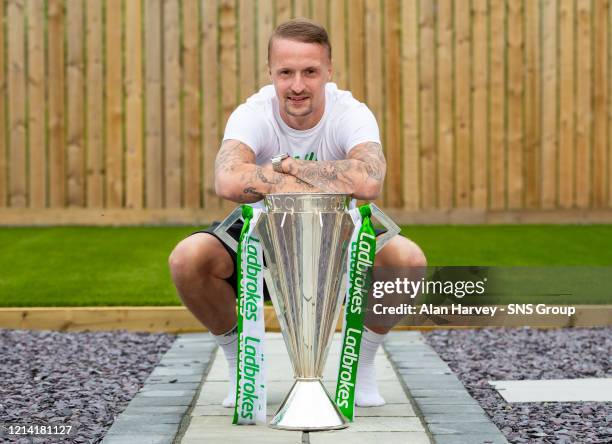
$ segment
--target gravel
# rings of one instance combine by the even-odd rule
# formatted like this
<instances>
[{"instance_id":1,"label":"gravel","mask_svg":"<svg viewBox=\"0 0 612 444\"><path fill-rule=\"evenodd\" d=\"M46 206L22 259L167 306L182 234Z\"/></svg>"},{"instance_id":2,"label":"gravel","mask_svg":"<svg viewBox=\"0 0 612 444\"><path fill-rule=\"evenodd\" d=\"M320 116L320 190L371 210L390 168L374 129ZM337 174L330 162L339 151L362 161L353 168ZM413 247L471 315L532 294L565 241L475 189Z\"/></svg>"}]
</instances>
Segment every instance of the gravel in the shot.
<instances>
[{"instance_id":1,"label":"gravel","mask_svg":"<svg viewBox=\"0 0 612 444\"><path fill-rule=\"evenodd\" d=\"M0 432L1 442L38 443L60 442L81 443L96 443L100 441L118 415L141 388L144 381L175 340L175 336L166 334L133 333L124 331L67 333L51 331L0 330L0 425L71 425L72 429L69 436L20 437Z\"/></svg>"},{"instance_id":2,"label":"gravel","mask_svg":"<svg viewBox=\"0 0 612 444\"><path fill-rule=\"evenodd\" d=\"M508 403L488 384L488 380L556 379L565 378L595 378L612 377L612 328L586 328L543 330L529 328L513 329L488 329L475 330L441 330L425 333L426 340L458 376L471 394L482 406L511 443L548 443L563 444L586 443L612 443L612 403L581 402L573 403Z\"/></svg>"}]
</instances>

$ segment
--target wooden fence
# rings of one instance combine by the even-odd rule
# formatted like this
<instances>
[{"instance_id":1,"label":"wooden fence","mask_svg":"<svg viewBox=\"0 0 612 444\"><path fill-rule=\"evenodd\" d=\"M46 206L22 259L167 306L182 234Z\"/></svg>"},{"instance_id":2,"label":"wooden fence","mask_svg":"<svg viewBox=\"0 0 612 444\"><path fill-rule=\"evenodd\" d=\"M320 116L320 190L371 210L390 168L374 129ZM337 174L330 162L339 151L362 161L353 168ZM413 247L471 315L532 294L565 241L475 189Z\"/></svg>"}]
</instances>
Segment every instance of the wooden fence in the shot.
<instances>
[{"instance_id":1,"label":"wooden fence","mask_svg":"<svg viewBox=\"0 0 612 444\"><path fill-rule=\"evenodd\" d=\"M273 0L0 0L0 224L202 222L224 215L232 205L220 201L214 194L213 163L227 117L240 102L269 81L266 66L267 39L276 24L295 16L308 16L328 26L333 48L335 82L369 105L381 126L388 166L385 190L380 203L402 221L612 221L612 151L610 143L612 49L609 34L611 15L609 0Z\"/></svg>"}]
</instances>

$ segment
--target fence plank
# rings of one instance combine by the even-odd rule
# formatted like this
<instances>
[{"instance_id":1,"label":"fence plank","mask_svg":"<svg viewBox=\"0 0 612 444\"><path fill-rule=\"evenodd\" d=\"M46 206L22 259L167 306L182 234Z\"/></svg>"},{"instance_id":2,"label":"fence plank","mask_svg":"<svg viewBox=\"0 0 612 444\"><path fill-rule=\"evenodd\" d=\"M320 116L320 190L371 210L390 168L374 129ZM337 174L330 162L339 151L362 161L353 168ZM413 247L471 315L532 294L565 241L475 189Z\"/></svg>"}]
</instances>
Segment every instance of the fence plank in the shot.
<instances>
[{"instance_id":1,"label":"fence plank","mask_svg":"<svg viewBox=\"0 0 612 444\"><path fill-rule=\"evenodd\" d=\"M557 198L557 185L558 165L557 161L558 145L558 98L557 94L558 84L558 60L557 56L558 46L557 38L558 30L558 10L556 0L543 0L542 7L542 98L541 113L542 131L541 150L542 162L540 171L542 188L541 197L541 208L552 208L556 206Z\"/></svg>"},{"instance_id":2,"label":"fence plank","mask_svg":"<svg viewBox=\"0 0 612 444\"><path fill-rule=\"evenodd\" d=\"M49 203L51 207L63 207L65 203L65 146L64 123L64 18L63 0L48 0L48 23L47 27L48 55L48 84L50 85L48 93L48 126L49 148Z\"/></svg>"},{"instance_id":3,"label":"fence plank","mask_svg":"<svg viewBox=\"0 0 612 444\"><path fill-rule=\"evenodd\" d=\"M84 190L84 105L83 101L84 93L84 67L83 52L84 48L83 39L79 38L68 38L67 43L67 163L67 189L69 206L84 206L85 201ZM78 36L83 35L83 0L68 0L67 5L67 31L68 35Z\"/></svg>"},{"instance_id":4,"label":"fence plank","mask_svg":"<svg viewBox=\"0 0 612 444\"><path fill-rule=\"evenodd\" d=\"M102 4L102 0L91 0L86 3L86 36L87 58L86 81L86 123L87 127L86 182L86 199L88 207L102 207L104 203L104 182L103 121L103 81Z\"/></svg>"},{"instance_id":5,"label":"fence plank","mask_svg":"<svg viewBox=\"0 0 612 444\"><path fill-rule=\"evenodd\" d=\"M420 124L421 146L421 196L422 208L431 209L437 207L437 155L435 143L435 94L434 90L435 76L435 61L433 57L421 57L419 62L420 70L420 106L421 120ZM433 54L435 50L434 30L435 4L426 0L421 0L420 9L420 54Z\"/></svg>"},{"instance_id":6,"label":"fence plank","mask_svg":"<svg viewBox=\"0 0 612 444\"><path fill-rule=\"evenodd\" d=\"M593 168L592 184L593 196L593 206L597 208L603 208L606 204L607 186L606 182L609 163L606 151L608 144L607 122L608 90L608 68L608 51L609 46L608 37L609 0L602 0L594 2L594 22L593 26L594 40L594 49L593 53L594 59L593 98L593 160L592 164Z\"/></svg>"},{"instance_id":7,"label":"fence plank","mask_svg":"<svg viewBox=\"0 0 612 444\"><path fill-rule=\"evenodd\" d=\"M45 97L46 93L45 55L44 50L45 9L38 2L30 0L27 4L27 14L28 22L27 26L28 44L27 50L28 68L27 80L29 167L29 207L34 208L44 208L46 204L46 168L47 164L46 151L45 111L46 105ZM0 22L1 24L2 11L0 6ZM0 134L3 134L1 122L0 124ZM3 64L0 60L0 72ZM0 85L0 96L2 96L2 89ZM2 46L2 40L0 36L0 46ZM0 119L2 119L2 111L0 111Z\"/></svg>"},{"instance_id":8,"label":"fence plank","mask_svg":"<svg viewBox=\"0 0 612 444\"><path fill-rule=\"evenodd\" d=\"M323 26L327 28L328 24L328 0L313 0L313 19L317 22Z\"/></svg>"},{"instance_id":9,"label":"fence plank","mask_svg":"<svg viewBox=\"0 0 612 444\"><path fill-rule=\"evenodd\" d=\"M417 0L403 1L401 14L402 22L402 56L401 60L402 90L403 124L403 185L404 207L411 210L417 210L420 204L419 153L418 130L418 98L419 94L418 73L418 16L417 11L418 5Z\"/></svg>"},{"instance_id":10,"label":"fence plank","mask_svg":"<svg viewBox=\"0 0 612 444\"><path fill-rule=\"evenodd\" d=\"M505 5L503 0L492 0L490 4L490 27L491 31L490 52L490 113L489 117L490 133L489 163L490 183L489 207L493 209L502 209L506 207L506 178L505 159L506 145L505 122L506 113L505 88L505 32Z\"/></svg>"},{"instance_id":11,"label":"fence plank","mask_svg":"<svg viewBox=\"0 0 612 444\"><path fill-rule=\"evenodd\" d=\"M455 132L455 181L454 185L455 193L455 207L469 207L471 195L471 174L470 167L471 163L470 112L471 107L470 100L471 65L470 42L470 8L455 2L454 10L455 30L454 41L455 51L454 60L455 74L454 78L455 104L454 128Z\"/></svg>"},{"instance_id":12,"label":"fence plank","mask_svg":"<svg viewBox=\"0 0 612 444\"><path fill-rule=\"evenodd\" d=\"M508 2L507 35L508 42L507 69L508 81L507 92L508 111L507 148L507 160L508 188L507 192L508 208L517 209L523 207L523 85L524 68L523 57L523 19L522 2Z\"/></svg>"},{"instance_id":13,"label":"fence plank","mask_svg":"<svg viewBox=\"0 0 612 444\"><path fill-rule=\"evenodd\" d=\"M282 23L290 19L292 14L292 9L291 0L275 0L275 27Z\"/></svg>"},{"instance_id":14,"label":"fence plank","mask_svg":"<svg viewBox=\"0 0 612 444\"><path fill-rule=\"evenodd\" d=\"M259 88L270 83L269 73L268 69L267 58L268 40L274 28L273 23L273 3L269 0L259 0L257 14L258 19L257 24L257 85Z\"/></svg>"},{"instance_id":15,"label":"fence plank","mask_svg":"<svg viewBox=\"0 0 612 444\"><path fill-rule=\"evenodd\" d=\"M180 137L180 94L179 25L180 25L178 0L166 0L163 4L163 72L164 92L163 105L164 109L163 120L164 136L163 140L165 185L164 194L166 208L177 208L182 206L182 194L181 190L182 174L181 162L182 148Z\"/></svg>"},{"instance_id":16,"label":"fence plank","mask_svg":"<svg viewBox=\"0 0 612 444\"><path fill-rule=\"evenodd\" d=\"M219 34L221 52L220 57L223 74L221 77L221 89L222 111L223 125L225 123L237 105L237 55L235 10L236 6L235 0L221 0L220 7L220 36Z\"/></svg>"},{"instance_id":17,"label":"fence plank","mask_svg":"<svg viewBox=\"0 0 612 444\"><path fill-rule=\"evenodd\" d=\"M308 0L294 0L294 9L293 16L298 17L307 18L311 16L310 9L310 1Z\"/></svg>"},{"instance_id":18,"label":"fence plank","mask_svg":"<svg viewBox=\"0 0 612 444\"><path fill-rule=\"evenodd\" d=\"M453 104L453 0L440 0L438 4L436 27L436 56L438 69L436 74L437 90L437 117L436 121L437 133L438 173L438 200L437 205L442 208L453 207L454 190L453 177L453 168L456 160L454 156L454 138L455 134L453 125L454 121ZM469 68L469 64L465 65Z\"/></svg>"},{"instance_id":19,"label":"fence plank","mask_svg":"<svg viewBox=\"0 0 612 444\"><path fill-rule=\"evenodd\" d=\"M610 138L611 136L608 129L612 127L612 103L607 103L607 109L605 121L606 130L608 135L608 143L606 147L608 163L607 168L607 181L608 185L607 202L607 206L612 207L612 144ZM607 25L606 29L609 29L610 23L612 23L612 7L608 7L609 15L607 18ZM608 56L608 67L612 67L612 48L609 49Z\"/></svg>"},{"instance_id":20,"label":"fence plank","mask_svg":"<svg viewBox=\"0 0 612 444\"><path fill-rule=\"evenodd\" d=\"M488 106L488 61L487 50L488 32L487 27L488 5L487 0L475 0L473 4L472 47L472 61L473 65L472 78L472 97L473 117L471 121L472 151L472 161L471 165L472 175L472 207L483 209L487 207L488 189L488 154L487 150L488 142L488 117L489 113Z\"/></svg>"},{"instance_id":21,"label":"fence plank","mask_svg":"<svg viewBox=\"0 0 612 444\"><path fill-rule=\"evenodd\" d=\"M364 25L364 4L363 0L353 0L348 9L348 28L350 31L350 38L347 39L348 51L348 62L349 88L355 98L361 101L365 101L365 79L364 58L365 54Z\"/></svg>"},{"instance_id":22,"label":"fence plank","mask_svg":"<svg viewBox=\"0 0 612 444\"><path fill-rule=\"evenodd\" d=\"M25 54L24 50L25 34L25 6L23 0L10 0L7 5L8 33L8 99L10 155L9 165L10 171L9 194L9 206L14 207L26 207L26 142L25 123L26 119L25 98L25 75Z\"/></svg>"},{"instance_id":23,"label":"fence plank","mask_svg":"<svg viewBox=\"0 0 612 444\"><path fill-rule=\"evenodd\" d=\"M255 71L256 67L255 60L256 51L255 28L255 4L250 0L240 0L239 7L240 43L239 62L240 66L239 73L240 101L244 101L256 91L256 76Z\"/></svg>"},{"instance_id":24,"label":"fence plank","mask_svg":"<svg viewBox=\"0 0 612 444\"><path fill-rule=\"evenodd\" d=\"M182 47L183 73L183 105L182 138L184 142L184 192L185 206L191 208L198 208L201 204L201 157L200 152L201 148L200 111L200 74L198 29L199 25L198 3L193 2L184 2L182 11L183 23L183 43Z\"/></svg>"},{"instance_id":25,"label":"fence plank","mask_svg":"<svg viewBox=\"0 0 612 444\"><path fill-rule=\"evenodd\" d=\"M143 106L142 55L142 0L131 0L126 3L126 15L125 19L126 27L125 43L126 47L125 87L126 93L125 101L126 113L126 200L125 207L130 208L143 208Z\"/></svg>"},{"instance_id":26,"label":"fence plank","mask_svg":"<svg viewBox=\"0 0 612 444\"><path fill-rule=\"evenodd\" d=\"M574 153L575 133L575 60L574 56L575 46L575 21L574 6L572 2L560 2L560 28L559 32L560 44L560 68L559 79L560 83L559 138L559 205L565 209L573 206L575 175L574 163L575 159Z\"/></svg>"},{"instance_id":27,"label":"fence plank","mask_svg":"<svg viewBox=\"0 0 612 444\"><path fill-rule=\"evenodd\" d=\"M204 205L206 209L216 209L220 207L221 200L215 195L214 178L214 164L219 145L220 137L219 112L217 99L219 94L218 63L218 33L217 29L218 19L218 5L216 0L202 0L201 6L202 14L202 65L207 67L203 72L203 133L204 165Z\"/></svg>"},{"instance_id":28,"label":"fence plank","mask_svg":"<svg viewBox=\"0 0 612 444\"><path fill-rule=\"evenodd\" d=\"M161 0L147 0L145 4L145 98L146 102L145 117L145 207L150 208L161 208L163 204L164 185L165 179L163 169L162 113L163 109L162 93L162 17Z\"/></svg>"},{"instance_id":29,"label":"fence plank","mask_svg":"<svg viewBox=\"0 0 612 444\"><path fill-rule=\"evenodd\" d=\"M591 43L592 35L592 12L590 0L578 0L577 7L576 54L576 64L577 68L576 75L576 118L575 169L576 173L575 196L575 205L580 208L587 208L591 202L591 143L593 114L592 113L592 47Z\"/></svg>"},{"instance_id":30,"label":"fence plank","mask_svg":"<svg viewBox=\"0 0 612 444\"><path fill-rule=\"evenodd\" d=\"M401 208L403 204L401 169L401 130L399 118L400 112L400 41L399 24L400 9L398 0L390 0L385 3L385 30L384 37L385 41L384 74L386 129L386 156L388 164L385 182L386 192L386 206L397 208Z\"/></svg>"},{"instance_id":31,"label":"fence plank","mask_svg":"<svg viewBox=\"0 0 612 444\"><path fill-rule=\"evenodd\" d=\"M237 60L238 54L236 28L236 0L221 0L220 9L219 29L220 49L220 60L223 73L221 77L221 102L223 130L228 119L231 114L238 105L238 69ZM226 200L222 200L222 207L227 210L231 210L235 204ZM287 11L291 12L290 3Z\"/></svg>"},{"instance_id":32,"label":"fence plank","mask_svg":"<svg viewBox=\"0 0 612 444\"><path fill-rule=\"evenodd\" d=\"M541 89L539 72L541 72L540 57L540 19L539 2L525 2L525 69L524 120L525 124L523 141L524 147L524 208L538 208L540 204L540 159L539 155L540 131L540 105Z\"/></svg>"},{"instance_id":33,"label":"fence plank","mask_svg":"<svg viewBox=\"0 0 612 444\"><path fill-rule=\"evenodd\" d=\"M382 44L381 14L380 3L376 0L366 0L365 6L366 22L366 102L368 106L374 114L378 123L383 147L386 151L386 144L384 138L385 124L384 120L382 70L383 63L380 48ZM382 204L384 201L384 190L382 194L375 203Z\"/></svg>"},{"instance_id":34,"label":"fence plank","mask_svg":"<svg viewBox=\"0 0 612 444\"><path fill-rule=\"evenodd\" d=\"M7 205L6 199L8 166L6 162L7 142L7 131L5 127L5 108L7 96L7 92L5 74L5 40L4 35L5 29L4 25L5 21L5 3L0 0L0 209Z\"/></svg>"},{"instance_id":35,"label":"fence plank","mask_svg":"<svg viewBox=\"0 0 612 444\"><path fill-rule=\"evenodd\" d=\"M330 42L333 49L332 53L333 65L333 81L337 84L339 89L347 89L348 82L346 54L345 54L347 34L346 33L345 8L344 0L330 0L330 20L334 25L327 30L330 32Z\"/></svg>"},{"instance_id":36,"label":"fence plank","mask_svg":"<svg viewBox=\"0 0 612 444\"><path fill-rule=\"evenodd\" d=\"M112 208L122 207L123 201L123 155L122 132L122 88L122 50L121 46L122 32L122 15L121 0L106 0L106 50L105 54L106 68L106 86L105 90L106 96L106 142L105 146L106 150L105 160L106 164L106 206Z\"/></svg>"}]
</instances>

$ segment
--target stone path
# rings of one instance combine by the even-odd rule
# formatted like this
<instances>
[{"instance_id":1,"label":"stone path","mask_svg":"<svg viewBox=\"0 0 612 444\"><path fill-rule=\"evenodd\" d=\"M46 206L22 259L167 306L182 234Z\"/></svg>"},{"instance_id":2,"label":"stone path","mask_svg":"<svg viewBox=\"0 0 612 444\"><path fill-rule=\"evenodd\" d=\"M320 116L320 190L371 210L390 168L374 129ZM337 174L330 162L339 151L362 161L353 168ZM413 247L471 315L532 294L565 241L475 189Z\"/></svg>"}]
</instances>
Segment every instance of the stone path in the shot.
<instances>
[{"instance_id":1,"label":"stone path","mask_svg":"<svg viewBox=\"0 0 612 444\"><path fill-rule=\"evenodd\" d=\"M106 444L172 444L179 431L181 423L190 407L201 383L202 377L209 368L217 346L212 337L206 333L180 335L152 373L148 377L143 388L132 400L126 409L115 421L102 442Z\"/></svg>"},{"instance_id":2,"label":"stone path","mask_svg":"<svg viewBox=\"0 0 612 444\"><path fill-rule=\"evenodd\" d=\"M503 436L436 353L424 342L419 332L391 332L376 358L377 376L381 393L388 403L384 407L356 408L356 420L346 429L338 431L305 433L274 430L266 426L235 426L231 424L233 410L224 408L219 404L226 394L228 383L226 361L210 336L205 333L181 335L147 380L143 388L115 422L103 441L104 444L190 444L214 442L233 443L276 443L317 444L350 442L354 444L381 442L388 444L402 443L423 444L489 444L508 443ZM274 414L293 383L292 370L280 333L267 333L266 338L266 354L268 382L268 420ZM334 394L341 335L335 334L323 378L328 392Z\"/></svg>"},{"instance_id":3,"label":"stone path","mask_svg":"<svg viewBox=\"0 0 612 444\"><path fill-rule=\"evenodd\" d=\"M469 394L463 385L446 364L429 345L424 342L420 332L409 332L399 331L389 333L384 344L385 350L393 363L404 385L412 397L419 413L422 417L433 439L436 444L507 444L507 440L478 404Z\"/></svg>"},{"instance_id":4,"label":"stone path","mask_svg":"<svg viewBox=\"0 0 612 444\"><path fill-rule=\"evenodd\" d=\"M356 420L345 430L329 432L304 433L274 430L266 426L232 426L231 421L232 409L223 408L220 403L227 390L227 371L226 362L221 353L216 358L203 386L194 408L191 412L189 424L180 440L180 444L192 444L206 442L223 442L227 444L249 442L249 444L266 443L307 443L318 444L350 441L354 444L375 442L381 440L387 444L402 443L424 444L430 441L420 420L416 415L395 374L384 352L380 350L376 360L380 389L388 404L382 407L368 408L358 408ZM266 350L268 393L268 420L274 414L292 385L292 368L280 333L267 333ZM340 336L335 334L324 375L324 383L329 393L334 394L340 345Z\"/></svg>"}]
</instances>

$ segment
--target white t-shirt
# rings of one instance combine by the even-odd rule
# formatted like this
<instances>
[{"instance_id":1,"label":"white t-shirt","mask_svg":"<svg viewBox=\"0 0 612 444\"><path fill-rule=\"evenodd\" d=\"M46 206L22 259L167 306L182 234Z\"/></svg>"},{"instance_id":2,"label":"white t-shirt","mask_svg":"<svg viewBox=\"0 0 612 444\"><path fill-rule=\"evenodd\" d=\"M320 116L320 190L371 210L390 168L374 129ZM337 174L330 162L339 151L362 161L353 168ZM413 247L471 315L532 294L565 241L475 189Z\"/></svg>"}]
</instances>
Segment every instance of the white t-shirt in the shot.
<instances>
[{"instance_id":1,"label":"white t-shirt","mask_svg":"<svg viewBox=\"0 0 612 444\"><path fill-rule=\"evenodd\" d=\"M290 127L282 120L279 111L279 105L273 85L264 86L260 91L250 97L231 114L226 126L223 140L233 139L241 141L250 147L256 155L256 164L261 165L269 162L274 155L286 152L294 158L306 160L344 160L352 147L365 142L375 142L380 144L379 130L375 117L366 105L355 99L349 91L339 90L335 83L326 83L324 116L313 128L306 130L297 130Z\"/></svg>"}]
</instances>

